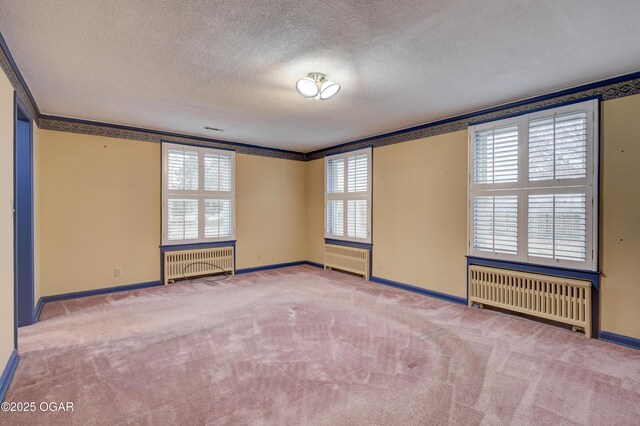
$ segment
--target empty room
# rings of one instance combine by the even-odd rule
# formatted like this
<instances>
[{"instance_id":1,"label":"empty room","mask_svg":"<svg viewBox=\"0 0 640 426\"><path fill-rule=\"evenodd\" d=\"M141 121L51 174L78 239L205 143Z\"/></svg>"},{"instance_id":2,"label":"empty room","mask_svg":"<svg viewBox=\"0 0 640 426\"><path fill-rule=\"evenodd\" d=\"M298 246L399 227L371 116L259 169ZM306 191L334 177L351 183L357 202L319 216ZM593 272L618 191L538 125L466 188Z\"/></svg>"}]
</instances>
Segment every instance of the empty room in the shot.
<instances>
[{"instance_id":1,"label":"empty room","mask_svg":"<svg viewBox=\"0 0 640 426\"><path fill-rule=\"evenodd\" d=\"M640 3L636 0L344 1L101 0L0 0L0 425L640 425Z\"/></svg>"}]
</instances>

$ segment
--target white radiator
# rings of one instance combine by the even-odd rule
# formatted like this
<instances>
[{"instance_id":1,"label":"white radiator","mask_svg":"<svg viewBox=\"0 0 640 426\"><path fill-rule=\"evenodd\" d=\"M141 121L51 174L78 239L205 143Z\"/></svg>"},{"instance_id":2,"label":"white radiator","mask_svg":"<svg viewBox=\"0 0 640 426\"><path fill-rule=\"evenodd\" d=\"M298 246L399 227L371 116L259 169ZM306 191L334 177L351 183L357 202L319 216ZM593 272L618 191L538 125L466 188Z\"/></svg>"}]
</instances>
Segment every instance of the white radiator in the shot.
<instances>
[{"instance_id":1,"label":"white radiator","mask_svg":"<svg viewBox=\"0 0 640 426\"><path fill-rule=\"evenodd\" d=\"M324 265L325 269L336 269L362 275L366 281L369 281L369 254L370 254L369 250L344 246L325 244L324 259Z\"/></svg>"},{"instance_id":2,"label":"white radiator","mask_svg":"<svg viewBox=\"0 0 640 426\"><path fill-rule=\"evenodd\" d=\"M166 285L176 279L222 273L234 273L234 247L215 247L201 249L178 251L166 251L164 254L164 284Z\"/></svg>"},{"instance_id":3,"label":"white radiator","mask_svg":"<svg viewBox=\"0 0 640 426\"><path fill-rule=\"evenodd\" d=\"M536 274L472 265L469 269L469 307L474 303L498 307L572 325L574 329L583 329L586 336L590 338L592 334L591 323L591 282L579 280Z\"/></svg>"}]
</instances>

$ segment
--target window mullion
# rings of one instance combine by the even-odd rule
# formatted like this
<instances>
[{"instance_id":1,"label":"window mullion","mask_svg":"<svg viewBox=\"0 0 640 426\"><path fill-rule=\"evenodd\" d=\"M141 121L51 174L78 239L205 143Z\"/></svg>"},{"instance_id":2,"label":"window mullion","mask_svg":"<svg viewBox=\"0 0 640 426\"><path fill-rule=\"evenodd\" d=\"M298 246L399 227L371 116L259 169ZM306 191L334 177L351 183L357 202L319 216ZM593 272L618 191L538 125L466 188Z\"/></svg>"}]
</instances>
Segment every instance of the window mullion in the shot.
<instances>
[{"instance_id":1,"label":"window mullion","mask_svg":"<svg viewBox=\"0 0 640 426\"><path fill-rule=\"evenodd\" d=\"M557 178L556 173L556 160L557 162L556 155L556 114L554 114L553 119L552 125L553 131L553 144L552 142L553 150L552 163L553 169L553 173L552 175L554 180L558 179ZM555 201L554 204L555 206Z\"/></svg>"},{"instance_id":2,"label":"window mullion","mask_svg":"<svg viewBox=\"0 0 640 426\"><path fill-rule=\"evenodd\" d=\"M344 171L344 187L343 210L344 236L345 238L349 238L350 230L350 224L348 218L348 205L351 194L348 189L349 189L349 155L343 157L344 165L343 169Z\"/></svg>"},{"instance_id":3,"label":"window mullion","mask_svg":"<svg viewBox=\"0 0 640 426\"><path fill-rule=\"evenodd\" d=\"M527 115L520 118L518 125L519 139L519 174L518 207L518 259L525 261L528 259L528 199L529 177L529 121Z\"/></svg>"},{"instance_id":4,"label":"window mullion","mask_svg":"<svg viewBox=\"0 0 640 426\"><path fill-rule=\"evenodd\" d=\"M198 150L198 239L205 239L205 231L204 233L205 226L204 222L205 214L205 206L204 208L206 193L204 187L205 176L204 175L204 149L200 148Z\"/></svg>"}]
</instances>

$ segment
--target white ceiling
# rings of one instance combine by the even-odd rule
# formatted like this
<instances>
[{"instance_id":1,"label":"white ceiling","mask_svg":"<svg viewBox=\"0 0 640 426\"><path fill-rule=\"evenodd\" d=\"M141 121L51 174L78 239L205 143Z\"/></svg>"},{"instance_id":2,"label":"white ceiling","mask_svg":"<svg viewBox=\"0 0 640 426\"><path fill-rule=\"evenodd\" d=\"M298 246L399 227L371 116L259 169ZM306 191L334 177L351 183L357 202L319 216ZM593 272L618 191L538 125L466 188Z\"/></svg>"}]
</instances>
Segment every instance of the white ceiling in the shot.
<instances>
[{"instance_id":1,"label":"white ceiling","mask_svg":"<svg viewBox=\"0 0 640 426\"><path fill-rule=\"evenodd\" d=\"M306 152L584 83L640 70L640 2L636 0L489 0L485 1L453 0L326 0L304 1L108 0L0 0L0 28L15 60L43 113L223 139ZM340 93L326 102L303 99L294 88L295 81L312 71L323 72L343 86ZM223 127L224 134L204 130L202 126Z\"/></svg>"}]
</instances>

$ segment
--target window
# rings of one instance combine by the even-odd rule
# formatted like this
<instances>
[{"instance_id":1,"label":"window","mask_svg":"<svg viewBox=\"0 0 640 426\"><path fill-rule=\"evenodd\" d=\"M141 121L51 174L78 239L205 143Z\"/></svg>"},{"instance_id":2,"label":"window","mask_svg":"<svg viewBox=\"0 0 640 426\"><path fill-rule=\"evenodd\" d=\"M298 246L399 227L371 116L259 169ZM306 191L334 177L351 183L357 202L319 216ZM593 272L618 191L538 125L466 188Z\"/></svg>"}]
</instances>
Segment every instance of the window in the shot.
<instances>
[{"instance_id":1,"label":"window","mask_svg":"<svg viewBox=\"0 0 640 426\"><path fill-rule=\"evenodd\" d=\"M231 151L163 143L163 245L233 240L235 236L235 184L235 153Z\"/></svg>"},{"instance_id":2,"label":"window","mask_svg":"<svg viewBox=\"0 0 640 426\"><path fill-rule=\"evenodd\" d=\"M325 157L325 238L370 243L371 239L371 148Z\"/></svg>"},{"instance_id":3,"label":"window","mask_svg":"<svg viewBox=\"0 0 640 426\"><path fill-rule=\"evenodd\" d=\"M477 256L570 268L593 270L597 269L597 209L598 155L598 104L596 99L498 121L469 127L469 175L468 254Z\"/></svg>"}]
</instances>

